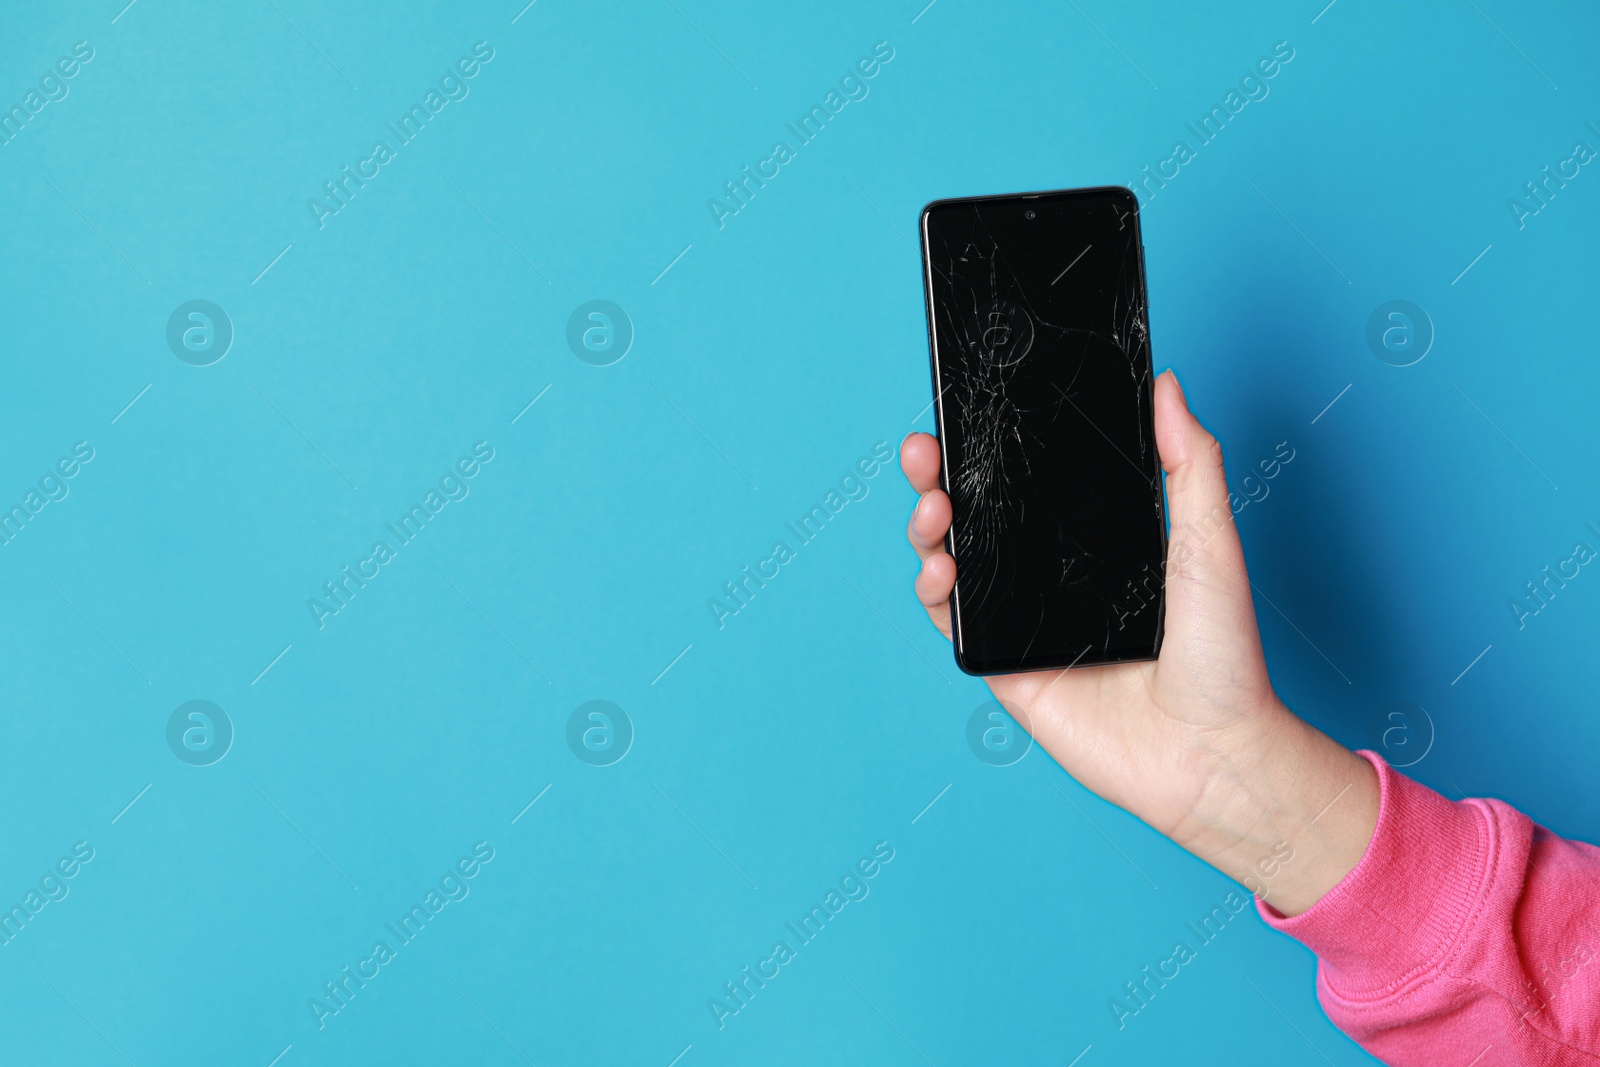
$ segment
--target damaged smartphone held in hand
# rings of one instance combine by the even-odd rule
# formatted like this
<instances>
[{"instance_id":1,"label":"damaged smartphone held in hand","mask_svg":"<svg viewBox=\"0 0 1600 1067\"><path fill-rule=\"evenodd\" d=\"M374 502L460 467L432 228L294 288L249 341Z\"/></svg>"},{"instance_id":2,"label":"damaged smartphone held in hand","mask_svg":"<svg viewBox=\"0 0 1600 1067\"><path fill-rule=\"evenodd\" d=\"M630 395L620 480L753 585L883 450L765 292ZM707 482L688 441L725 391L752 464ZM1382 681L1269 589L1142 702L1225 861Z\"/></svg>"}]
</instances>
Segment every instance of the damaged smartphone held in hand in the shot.
<instances>
[{"instance_id":1,"label":"damaged smartphone held in hand","mask_svg":"<svg viewBox=\"0 0 1600 1067\"><path fill-rule=\"evenodd\" d=\"M1136 198L1126 187L1105 187L933 201L921 212L920 229L942 487L952 500L953 520L945 545L957 564L951 607L955 659L964 672L981 675L1153 659L1158 653L1163 627L1166 530L1160 469L1153 431L1153 380L1142 247Z\"/></svg>"}]
</instances>

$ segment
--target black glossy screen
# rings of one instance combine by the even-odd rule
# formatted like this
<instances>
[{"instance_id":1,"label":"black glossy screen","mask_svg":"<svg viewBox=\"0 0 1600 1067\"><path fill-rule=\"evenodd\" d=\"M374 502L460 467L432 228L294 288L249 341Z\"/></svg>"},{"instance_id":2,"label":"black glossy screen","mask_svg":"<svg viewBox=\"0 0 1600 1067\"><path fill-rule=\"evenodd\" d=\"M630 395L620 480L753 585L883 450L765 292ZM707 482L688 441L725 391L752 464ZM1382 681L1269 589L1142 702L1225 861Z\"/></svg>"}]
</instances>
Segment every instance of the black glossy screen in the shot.
<instances>
[{"instance_id":1,"label":"black glossy screen","mask_svg":"<svg viewBox=\"0 0 1600 1067\"><path fill-rule=\"evenodd\" d=\"M954 618L958 664L971 673L989 673L1152 658L1158 649L1163 613L1164 516L1150 402L1152 381L1141 245L1134 199L1126 189L1095 190L935 202L923 212L922 237L944 486L955 511L949 544L957 565Z\"/></svg>"}]
</instances>

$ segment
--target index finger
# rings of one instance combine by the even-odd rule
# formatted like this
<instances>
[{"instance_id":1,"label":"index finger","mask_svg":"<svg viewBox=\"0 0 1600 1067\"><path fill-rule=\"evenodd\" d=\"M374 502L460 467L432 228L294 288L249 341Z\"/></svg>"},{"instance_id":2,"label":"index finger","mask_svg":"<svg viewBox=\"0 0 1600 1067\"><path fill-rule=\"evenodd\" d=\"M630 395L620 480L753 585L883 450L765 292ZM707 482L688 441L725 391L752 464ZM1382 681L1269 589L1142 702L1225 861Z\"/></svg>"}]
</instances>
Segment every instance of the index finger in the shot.
<instances>
[{"instance_id":1,"label":"index finger","mask_svg":"<svg viewBox=\"0 0 1600 1067\"><path fill-rule=\"evenodd\" d=\"M900 450L900 460L903 471L913 490L920 495L938 487L938 478L941 458L937 438L922 432L912 432L902 443Z\"/></svg>"}]
</instances>

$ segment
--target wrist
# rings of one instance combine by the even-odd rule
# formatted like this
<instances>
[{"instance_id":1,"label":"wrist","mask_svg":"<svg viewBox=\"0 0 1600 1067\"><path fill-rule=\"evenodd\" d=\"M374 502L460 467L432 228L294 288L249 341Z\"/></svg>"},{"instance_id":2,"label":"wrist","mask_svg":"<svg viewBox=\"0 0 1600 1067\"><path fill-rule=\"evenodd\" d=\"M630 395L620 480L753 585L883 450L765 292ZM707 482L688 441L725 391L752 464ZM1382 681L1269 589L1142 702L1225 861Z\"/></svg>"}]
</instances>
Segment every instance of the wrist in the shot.
<instances>
[{"instance_id":1,"label":"wrist","mask_svg":"<svg viewBox=\"0 0 1600 1067\"><path fill-rule=\"evenodd\" d=\"M1273 707L1251 719L1245 734L1217 747L1196 808L1172 838L1183 847L1234 879L1285 915L1299 914L1315 904L1360 862L1376 826L1379 793L1376 773L1368 762L1302 721L1275 699Z\"/></svg>"}]
</instances>

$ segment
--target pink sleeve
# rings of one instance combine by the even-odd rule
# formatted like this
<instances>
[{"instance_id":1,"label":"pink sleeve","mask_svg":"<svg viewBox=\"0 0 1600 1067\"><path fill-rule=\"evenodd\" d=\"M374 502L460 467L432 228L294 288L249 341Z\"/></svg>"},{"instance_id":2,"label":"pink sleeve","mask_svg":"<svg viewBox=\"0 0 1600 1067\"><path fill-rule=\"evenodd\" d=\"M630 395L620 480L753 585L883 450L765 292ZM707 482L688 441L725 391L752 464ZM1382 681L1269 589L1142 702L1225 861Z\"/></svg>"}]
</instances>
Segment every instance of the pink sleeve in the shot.
<instances>
[{"instance_id":1,"label":"pink sleeve","mask_svg":"<svg viewBox=\"0 0 1600 1067\"><path fill-rule=\"evenodd\" d=\"M1317 995L1330 1019L1368 1051L1394 1067L1442 1064L1479 1067L1600 1065L1600 847L1558 838L1500 800L1474 798L1455 803L1396 772L1375 752L1361 751L1380 775L1381 799L1377 828L1360 864L1309 911L1289 919L1259 900L1258 909L1268 925L1303 942L1318 956Z\"/></svg>"}]
</instances>

